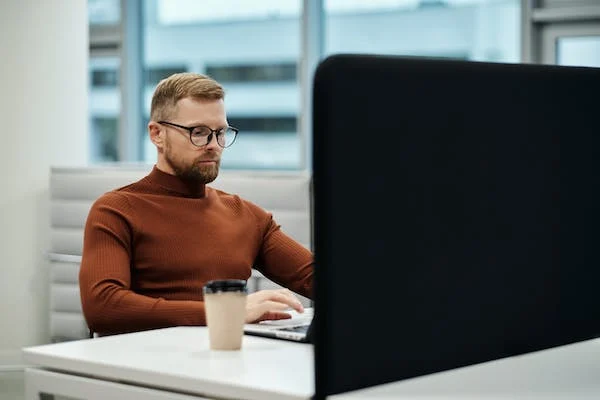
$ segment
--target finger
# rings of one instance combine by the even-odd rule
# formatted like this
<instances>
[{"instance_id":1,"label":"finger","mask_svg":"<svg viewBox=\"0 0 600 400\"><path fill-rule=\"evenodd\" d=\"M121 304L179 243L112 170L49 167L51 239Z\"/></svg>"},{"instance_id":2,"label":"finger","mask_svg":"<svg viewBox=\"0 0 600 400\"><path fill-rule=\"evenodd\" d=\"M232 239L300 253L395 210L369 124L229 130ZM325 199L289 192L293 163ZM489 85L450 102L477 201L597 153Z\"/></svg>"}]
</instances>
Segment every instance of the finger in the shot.
<instances>
[{"instance_id":1,"label":"finger","mask_svg":"<svg viewBox=\"0 0 600 400\"><path fill-rule=\"evenodd\" d=\"M290 298L281 293L277 290L262 290L257 292L249 294L247 298L247 302L251 304L260 304L269 301L275 301L281 303L287 304L290 302Z\"/></svg>"},{"instance_id":2,"label":"finger","mask_svg":"<svg viewBox=\"0 0 600 400\"><path fill-rule=\"evenodd\" d=\"M300 313L303 313L304 311L303 305L293 292L286 289L273 289L269 290L263 290L249 294L248 297L248 302L252 304L259 304L265 301L274 301L282 303Z\"/></svg>"},{"instance_id":3,"label":"finger","mask_svg":"<svg viewBox=\"0 0 600 400\"><path fill-rule=\"evenodd\" d=\"M287 309L288 309L288 305L286 303L277 301L265 301L257 306L257 309L261 311L261 313L265 313L270 311L275 312L282 312Z\"/></svg>"},{"instance_id":4,"label":"finger","mask_svg":"<svg viewBox=\"0 0 600 400\"><path fill-rule=\"evenodd\" d=\"M259 320L272 320L289 319L293 316L283 310L288 308L286 304L278 302L267 301L259 306L260 314Z\"/></svg>"},{"instance_id":5,"label":"finger","mask_svg":"<svg viewBox=\"0 0 600 400\"><path fill-rule=\"evenodd\" d=\"M284 289L273 293L271 300L279 301L286 304L293 309L300 313L304 312L303 306L299 299L290 290Z\"/></svg>"},{"instance_id":6,"label":"finger","mask_svg":"<svg viewBox=\"0 0 600 400\"><path fill-rule=\"evenodd\" d=\"M247 314L247 322L251 323L259 321L266 319L278 319L291 318L291 315L283 311L289 307L285 303L270 301L264 301L266 302L251 305L248 309Z\"/></svg>"},{"instance_id":7,"label":"finger","mask_svg":"<svg viewBox=\"0 0 600 400\"><path fill-rule=\"evenodd\" d=\"M261 322L262 321L267 320L278 320L291 319L292 317L289 313L278 311L268 311L260 317Z\"/></svg>"},{"instance_id":8,"label":"finger","mask_svg":"<svg viewBox=\"0 0 600 400\"><path fill-rule=\"evenodd\" d=\"M300 301L300 299L293 293L288 290L286 294L285 292L284 294L289 300L290 301L286 303L295 310L300 313L304 313L304 307Z\"/></svg>"}]
</instances>

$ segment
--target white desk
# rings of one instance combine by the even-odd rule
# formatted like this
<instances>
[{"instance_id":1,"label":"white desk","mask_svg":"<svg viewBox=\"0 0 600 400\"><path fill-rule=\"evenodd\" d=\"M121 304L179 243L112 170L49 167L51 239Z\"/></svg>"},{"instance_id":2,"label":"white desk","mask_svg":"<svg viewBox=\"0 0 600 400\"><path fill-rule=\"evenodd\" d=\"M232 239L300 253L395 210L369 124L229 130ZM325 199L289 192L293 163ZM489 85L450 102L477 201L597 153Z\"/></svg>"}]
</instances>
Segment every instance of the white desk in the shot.
<instances>
[{"instance_id":1,"label":"white desk","mask_svg":"<svg viewBox=\"0 0 600 400\"><path fill-rule=\"evenodd\" d=\"M217 352L208 350L207 329L202 327L182 327L86 340L24 348L24 360L39 367L26 369L26 394L28 400L38 399L38 393L43 392L90 400L128 400L133 399L156 400L189 400L201 398L262 399L310 399L314 392L313 346L309 345L249 336L244 337L243 350L235 352ZM382 399L447 400L477 399L494 400L583 400L600 399L600 338L533 353L522 355L333 396L332 400Z\"/></svg>"},{"instance_id":2,"label":"white desk","mask_svg":"<svg viewBox=\"0 0 600 400\"><path fill-rule=\"evenodd\" d=\"M210 351L208 345L208 330L204 327L179 327L24 348L23 355L25 362L43 367L26 369L26 400L39 400L38 393L42 392L83 399L189 399L201 397L258 400L281 399L310 399L314 392L313 345L248 336L244 336L242 351Z\"/></svg>"},{"instance_id":3,"label":"white desk","mask_svg":"<svg viewBox=\"0 0 600 400\"><path fill-rule=\"evenodd\" d=\"M501 359L466 367L341 394L329 397L333 400L390 400L395 399L434 400L472 400L476 399L499 400L600 400L600 338L527 354Z\"/></svg>"}]
</instances>

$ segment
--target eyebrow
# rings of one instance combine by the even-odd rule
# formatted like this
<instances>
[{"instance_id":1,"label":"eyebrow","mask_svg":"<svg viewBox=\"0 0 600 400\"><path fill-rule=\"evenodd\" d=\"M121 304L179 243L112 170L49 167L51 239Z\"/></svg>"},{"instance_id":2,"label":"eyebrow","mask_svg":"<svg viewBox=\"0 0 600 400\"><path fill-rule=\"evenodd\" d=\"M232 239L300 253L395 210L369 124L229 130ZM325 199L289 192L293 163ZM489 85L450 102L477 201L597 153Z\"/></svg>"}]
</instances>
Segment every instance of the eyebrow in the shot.
<instances>
[{"instance_id":1,"label":"eyebrow","mask_svg":"<svg viewBox=\"0 0 600 400\"><path fill-rule=\"evenodd\" d=\"M212 129L209 125L205 124L191 124L187 126L191 128L204 127L211 129ZM226 127L231 126L227 123L223 125L221 125L216 129L222 129Z\"/></svg>"}]
</instances>

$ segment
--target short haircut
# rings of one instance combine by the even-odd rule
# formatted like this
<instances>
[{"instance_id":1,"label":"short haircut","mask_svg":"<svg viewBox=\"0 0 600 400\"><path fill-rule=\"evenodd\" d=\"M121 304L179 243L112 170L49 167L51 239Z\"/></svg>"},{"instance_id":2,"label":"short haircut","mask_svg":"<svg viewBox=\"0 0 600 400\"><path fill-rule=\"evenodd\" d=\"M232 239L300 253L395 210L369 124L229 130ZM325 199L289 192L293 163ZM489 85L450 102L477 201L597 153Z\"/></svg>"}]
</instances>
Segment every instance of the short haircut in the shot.
<instances>
[{"instance_id":1,"label":"short haircut","mask_svg":"<svg viewBox=\"0 0 600 400\"><path fill-rule=\"evenodd\" d=\"M159 121L169 119L172 115L178 101L184 98L190 98L202 100L215 100L224 99L225 92L222 86L217 82L211 78L205 75L194 73L176 73L160 81L154 92L151 103L151 111L150 118L154 121Z\"/></svg>"}]
</instances>

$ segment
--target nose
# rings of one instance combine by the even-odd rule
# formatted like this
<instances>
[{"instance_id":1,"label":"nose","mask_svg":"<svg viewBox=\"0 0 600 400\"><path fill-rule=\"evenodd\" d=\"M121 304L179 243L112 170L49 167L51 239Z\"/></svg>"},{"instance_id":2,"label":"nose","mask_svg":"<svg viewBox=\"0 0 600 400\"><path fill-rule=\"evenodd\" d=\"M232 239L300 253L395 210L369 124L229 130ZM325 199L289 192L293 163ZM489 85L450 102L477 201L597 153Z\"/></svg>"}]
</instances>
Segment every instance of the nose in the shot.
<instances>
[{"instance_id":1,"label":"nose","mask_svg":"<svg viewBox=\"0 0 600 400\"><path fill-rule=\"evenodd\" d=\"M219 147L217 140L216 134L212 133L207 137L206 149L214 149L218 147Z\"/></svg>"}]
</instances>

